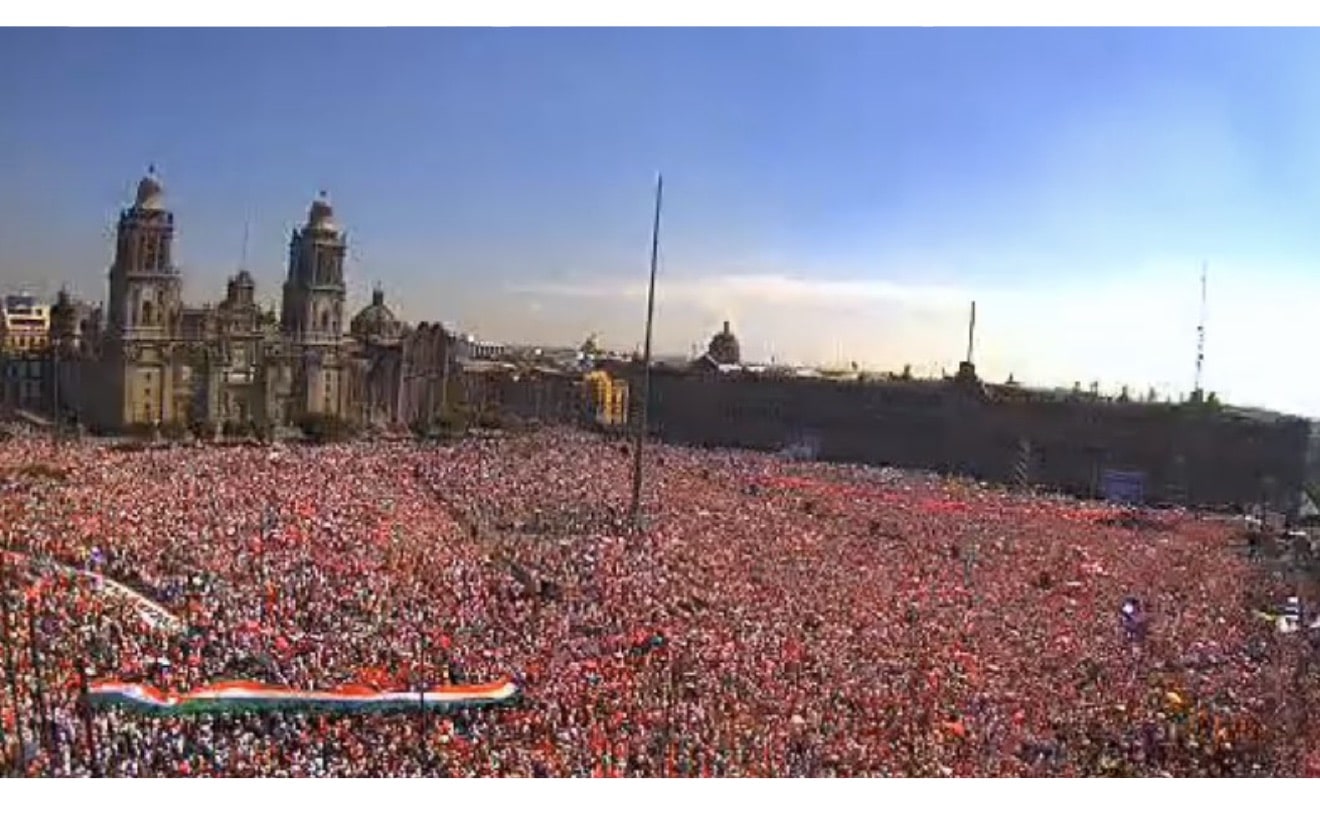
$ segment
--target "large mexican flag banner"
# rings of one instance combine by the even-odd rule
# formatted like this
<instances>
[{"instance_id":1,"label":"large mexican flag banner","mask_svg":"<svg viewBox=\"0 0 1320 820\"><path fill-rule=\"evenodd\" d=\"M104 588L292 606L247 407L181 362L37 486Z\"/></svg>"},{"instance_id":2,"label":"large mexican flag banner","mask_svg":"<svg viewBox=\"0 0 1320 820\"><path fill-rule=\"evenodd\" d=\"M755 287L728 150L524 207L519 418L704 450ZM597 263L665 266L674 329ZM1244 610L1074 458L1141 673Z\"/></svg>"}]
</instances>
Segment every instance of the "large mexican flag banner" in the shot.
<instances>
[{"instance_id":1,"label":"large mexican flag banner","mask_svg":"<svg viewBox=\"0 0 1320 820\"><path fill-rule=\"evenodd\" d=\"M378 691L369 686L351 685L328 691L299 690L253 682L238 681L221 683L184 693L163 692L145 684L110 681L98 681L88 686L88 701L95 707L119 707L163 716L212 713L266 711L326 711L348 713L374 713L425 710L448 710L467 707L505 704L514 700L520 691L509 681L480 685L442 687L423 691Z\"/></svg>"}]
</instances>

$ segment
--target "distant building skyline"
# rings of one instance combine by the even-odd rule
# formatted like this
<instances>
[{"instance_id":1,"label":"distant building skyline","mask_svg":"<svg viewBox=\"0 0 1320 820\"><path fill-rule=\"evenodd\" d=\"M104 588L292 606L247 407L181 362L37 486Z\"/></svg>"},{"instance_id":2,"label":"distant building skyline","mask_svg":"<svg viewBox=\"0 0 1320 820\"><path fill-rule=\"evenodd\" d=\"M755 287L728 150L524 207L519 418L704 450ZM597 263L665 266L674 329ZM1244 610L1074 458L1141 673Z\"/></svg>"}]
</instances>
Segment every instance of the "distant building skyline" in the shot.
<instances>
[{"instance_id":1,"label":"distant building skyline","mask_svg":"<svg viewBox=\"0 0 1320 820\"><path fill-rule=\"evenodd\" d=\"M773 362L794 367L827 370L851 370L860 358L830 335L834 354L815 360L780 359L774 355L774 339L761 339L758 348L766 351L766 356L756 357L747 363L768 364ZM510 347L571 347L574 341L566 338L552 339L518 337L498 338L477 335L458 322L440 320L449 331L460 333L469 343L491 349ZM808 283L799 283L781 279L748 277L724 282L728 289L772 293L779 287L798 292L787 295L782 299L789 303L795 298L810 300L816 287ZM30 298L47 309L54 303L59 291L65 290L79 302L104 307L104 294L86 294L69 290L68 285L47 282L42 285L25 285L9 290ZM907 369L918 378L942 378L954 373L955 364L949 359L926 360L906 359L901 365L888 367L869 366L864 370L894 372ZM1175 399L1191 393L1192 387L1183 390L1167 385L1138 384L1121 380L1103 385L1102 393L1117 395L1125 390L1139 397L1154 389L1162 398ZM184 299L206 307L217 304L215 292L192 296L211 284L208 278L187 275L183 280ZM590 285L571 285L561 288L528 287L527 292L589 300L599 298L603 292L593 290ZM388 290L379 278L372 286L373 292L360 302L346 300L344 309L351 315L385 298ZM920 295L929 303L915 305L918 310L938 302L944 308L956 311L955 291L932 292ZM258 293L256 303L274 310L282 303L278 293ZM657 350L656 360L670 360L695 357L676 348ZM409 315L405 305L390 305L402 318L413 323L438 320ZM719 322L720 327L704 339L719 338L731 331L728 319ZM1041 382L1026 385L1047 389L1062 389L1068 386L1061 382L1047 383ZM994 374L991 380L1020 382L1010 370L1007 375ZM643 285L635 282L633 286L623 285L618 292L631 295ZM705 341L698 340L690 345L699 357L706 347ZM865 298L867 289L863 282L851 296ZM327 201L330 197L326 190L317 193L317 201ZM679 288L691 288L696 283L681 280ZM154 163L147 166L150 176L159 173ZM627 349L623 345L610 346L606 338L607 346L617 351ZM599 331L592 330L588 335L599 336ZM180 260L183 268L187 268L186 260ZM1098 379L1088 383L1101 384ZM249 266L240 269L247 273Z\"/></svg>"}]
</instances>

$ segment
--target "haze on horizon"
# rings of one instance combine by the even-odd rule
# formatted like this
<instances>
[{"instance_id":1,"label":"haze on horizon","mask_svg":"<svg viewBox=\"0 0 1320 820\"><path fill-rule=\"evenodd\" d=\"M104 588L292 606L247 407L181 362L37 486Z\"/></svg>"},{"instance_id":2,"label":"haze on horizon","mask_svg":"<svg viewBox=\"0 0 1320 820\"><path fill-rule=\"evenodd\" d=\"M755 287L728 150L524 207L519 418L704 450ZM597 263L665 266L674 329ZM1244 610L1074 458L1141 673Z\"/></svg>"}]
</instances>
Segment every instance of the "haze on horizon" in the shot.
<instances>
[{"instance_id":1,"label":"haze on horizon","mask_svg":"<svg viewBox=\"0 0 1320 820\"><path fill-rule=\"evenodd\" d=\"M402 319L444 321L488 339L574 344L596 331L607 346L631 351L640 341L654 174L663 169L667 186L655 341L660 352L687 353L730 319L747 358L939 372L963 357L968 301L978 301L977 365L984 378L1068 387L1077 382L1178 395L1192 389L1201 263L1210 265L1205 385L1226 400L1320 416L1320 386L1301 372L1313 308L1320 300L1320 33L1307 30L992 29L784 30L30 30L0 31L0 286L52 295L62 283L88 301L104 300L113 220L148 164L157 165L178 223L176 251L190 302L216 301L245 254L262 300L276 300L285 271L288 234L318 190L327 190L350 237L350 311L365 303L376 280Z\"/></svg>"}]
</instances>

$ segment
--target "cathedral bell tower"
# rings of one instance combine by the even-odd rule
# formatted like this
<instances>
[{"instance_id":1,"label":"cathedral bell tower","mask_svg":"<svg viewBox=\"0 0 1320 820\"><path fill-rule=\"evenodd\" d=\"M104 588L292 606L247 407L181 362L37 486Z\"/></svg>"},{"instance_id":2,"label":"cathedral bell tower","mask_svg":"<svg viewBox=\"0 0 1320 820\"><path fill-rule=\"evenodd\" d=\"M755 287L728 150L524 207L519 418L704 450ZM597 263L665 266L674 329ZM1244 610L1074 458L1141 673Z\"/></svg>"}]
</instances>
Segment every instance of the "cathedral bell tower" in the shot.
<instances>
[{"instance_id":1,"label":"cathedral bell tower","mask_svg":"<svg viewBox=\"0 0 1320 820\"><path fill-rule=\"evenodd\" d=\"M139 183L133 205L121 212L118 222L115 256L109 274L109 306L108 327L111 338L125 341L164 339L170 337L178 318L181 299L181 278L172 261L172 243L174 235L174 215L165 208L163 189L152 166Z\"/></svg>"},{"instance_id":2,"label":"cathedral bell tower","mask_svg":"<svg viewBox=\"0 0 1320 820\"><path fill-rule=\"evenodd\" d=\"M281 334L291 347L294 362L289 385L290 391L287 415L291 420L303 415L341 416L344 412L342 383L345 373L342 345L346 329L343 322L346 294L344 267L347 246L346 233L335 223L333 211L323 191L311 205L305 225L294 230L291 237L288 272L283 291Z\"/></svg>"},{"instance_id":3,"label":"cathedral bell tower","mask_svg":"<svg viewBox=\"0 0 1320 820\"><path fill-rule=\"evenodd\" d=\"M165 206L163 189L153 168L139 181L133 205L123 210L118 218L114 259L109 272L109 299L105 345L107 382L93 413L104 426L114 430L136 425L158 425L186 419L186 379L180 367L175 346L179 336L182 307L182 280L173 263L174 216Z\"/></svg>"},{"instance_id":4,"label":"cathedral bell tower","mask_svg":"<svg viewBox=\"0 0 1320 820\"><path fill-rule=\"evenodd\" d=\"M292 232L287 279L284 286L281 328L286 337L305 345L333 345L339 342L344 332L343 319L346 292L344 274L344 262L347 246L347 235L336 225L332 209L323 191L311 205L306 224Z\"/></svg>"}]
</instances>

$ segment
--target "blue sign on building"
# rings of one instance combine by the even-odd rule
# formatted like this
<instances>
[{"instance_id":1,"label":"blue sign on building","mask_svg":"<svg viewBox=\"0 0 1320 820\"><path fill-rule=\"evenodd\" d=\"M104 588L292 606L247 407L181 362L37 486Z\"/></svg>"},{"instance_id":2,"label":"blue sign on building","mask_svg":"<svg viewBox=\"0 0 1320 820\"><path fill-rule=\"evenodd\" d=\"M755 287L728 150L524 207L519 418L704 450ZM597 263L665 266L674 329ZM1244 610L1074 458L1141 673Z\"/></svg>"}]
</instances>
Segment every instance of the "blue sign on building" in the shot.
<instances>
[{"instance_id":1,"label":"blue sign on building","mask_svg":"<svg viewBox=\"0 0 1320 820\"><path fill-rule=\"evenodd\" d=\"M1101 481L1101 492L1105 500L1115 503L1131 505L1140 505L1144 503L1146 483L1146 474L1138 471L1105 470L1102 474Z\"/></svg>"}]
</instances>

